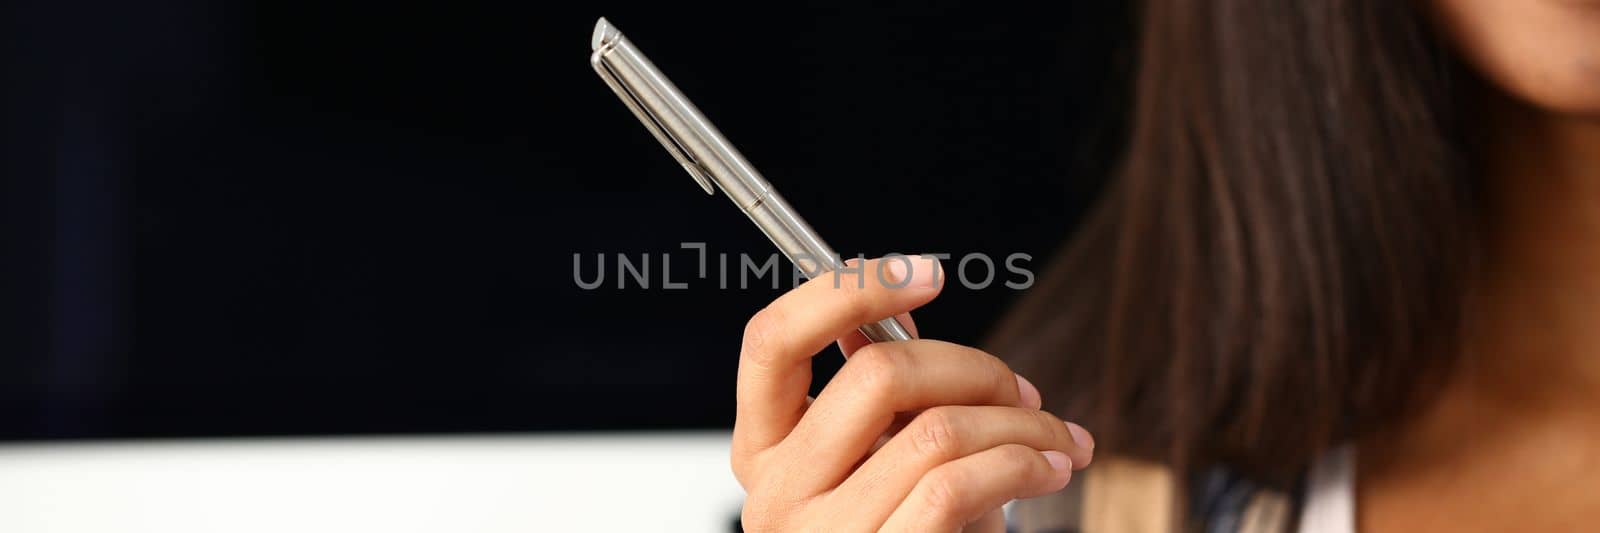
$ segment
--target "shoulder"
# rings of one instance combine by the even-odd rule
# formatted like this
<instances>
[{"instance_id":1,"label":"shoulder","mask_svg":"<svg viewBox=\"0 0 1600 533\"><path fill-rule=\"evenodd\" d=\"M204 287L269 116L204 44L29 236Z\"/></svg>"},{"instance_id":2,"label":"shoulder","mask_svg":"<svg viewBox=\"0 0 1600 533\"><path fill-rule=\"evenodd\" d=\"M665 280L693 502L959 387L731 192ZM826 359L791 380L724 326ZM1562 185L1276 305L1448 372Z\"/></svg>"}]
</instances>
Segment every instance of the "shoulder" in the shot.
<instances>
[{"instance_id":1,"label":"shoulder","mask_svg":"<svg viewBox=\"0 0 1600 533\"><path fill-rule=\"evenodd\" d=\"M1209 469L1180 479L1167 465L1134 459L1108 457L1083 470L1066 489L1053 495L1017 502L1011 510L1011 531L1026 533L1161 533L1180 530L1214 533L1286 533L1292 531L1296 508L1294 495L1260 486L1220 468Z\"/></svg>"}]
</instances>

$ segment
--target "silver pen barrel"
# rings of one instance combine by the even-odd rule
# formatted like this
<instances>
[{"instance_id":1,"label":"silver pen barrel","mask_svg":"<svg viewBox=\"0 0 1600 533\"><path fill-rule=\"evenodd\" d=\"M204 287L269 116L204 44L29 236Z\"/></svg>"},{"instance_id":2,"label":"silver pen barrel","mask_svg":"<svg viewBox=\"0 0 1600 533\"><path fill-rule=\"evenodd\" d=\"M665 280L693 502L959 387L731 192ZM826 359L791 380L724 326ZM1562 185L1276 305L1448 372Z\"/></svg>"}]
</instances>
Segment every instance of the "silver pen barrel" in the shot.
<instances>
[{"instance_id":1,"label":"silver pen barrel","mask_svg":"<svg viewBox=\"0 0 1600 533\"><path fill-rule=\"evenodd\" d=\"M843 268L840 258L675 86L619 31L603 18L597 22L592 39L591 65L639 119L708 194L718 188L733 201L804 275L811 278ZM859 327L865 336L875 342L912 339L910 335L893 317Z\"/></svg>"}]
</instances>

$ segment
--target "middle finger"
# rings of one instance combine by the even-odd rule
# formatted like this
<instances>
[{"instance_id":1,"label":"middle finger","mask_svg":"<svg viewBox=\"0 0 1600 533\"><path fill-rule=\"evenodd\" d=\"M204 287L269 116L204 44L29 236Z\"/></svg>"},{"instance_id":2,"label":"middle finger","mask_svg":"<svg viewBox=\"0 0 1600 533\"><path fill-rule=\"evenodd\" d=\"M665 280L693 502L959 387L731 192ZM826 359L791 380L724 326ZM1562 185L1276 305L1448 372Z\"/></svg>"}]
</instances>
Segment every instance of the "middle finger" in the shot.
<instances>
[{"instance_id":1,"label":"middle finger","mask_svg":"<svg viewBox=\"0 0 1600 533\"><path fill-rule=\"evenodd\" d=\"M822 490L836 486L867 453L899 413L944 405L974 405L1025 406L1019 378L998 358L973 348L939 341L915 340L869 345L858 350L816 398L800 422L775 452L773 460L807 465L809 489Z\"/></svg>"}]
</instances>

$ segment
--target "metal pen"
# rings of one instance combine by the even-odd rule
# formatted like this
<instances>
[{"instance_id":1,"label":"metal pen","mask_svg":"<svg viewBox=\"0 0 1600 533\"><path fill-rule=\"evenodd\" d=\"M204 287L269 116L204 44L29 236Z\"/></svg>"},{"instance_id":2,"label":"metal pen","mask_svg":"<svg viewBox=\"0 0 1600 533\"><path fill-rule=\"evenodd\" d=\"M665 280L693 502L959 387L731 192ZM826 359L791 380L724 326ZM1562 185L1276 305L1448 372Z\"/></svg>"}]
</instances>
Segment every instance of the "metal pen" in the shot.
<instances>
[{"instance_id":1,"label":"metal pen","mask_svg":"<svg viewBox=\"0 0 1600 533\"><path fill-rule=\"evenodd\" d=\"M714 194L713 185L733 201L807 278L844 268L840 258L674 85L605 18L597 20L592 38L590 63L600 76L707 194ZM873 342L909 340L913 337L893 317L859 327L860 331Z\"/></svg>"}]
</instances>

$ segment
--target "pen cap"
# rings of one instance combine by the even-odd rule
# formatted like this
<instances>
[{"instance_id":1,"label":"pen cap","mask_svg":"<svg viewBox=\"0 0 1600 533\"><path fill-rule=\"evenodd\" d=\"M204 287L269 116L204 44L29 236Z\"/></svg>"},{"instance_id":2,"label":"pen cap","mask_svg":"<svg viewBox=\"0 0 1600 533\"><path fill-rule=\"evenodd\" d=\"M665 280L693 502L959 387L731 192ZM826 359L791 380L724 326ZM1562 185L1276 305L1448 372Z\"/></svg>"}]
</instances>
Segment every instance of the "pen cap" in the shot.
<instances>
[{"instance_id":1,"label":"pen cap","mask_svg":"<svg viewBox=\"0 0 1600 533\"><path fill-rule=\"evenodd\" d=\"M590 62L597 72L672 155L709 194L712 185L721 190L742 210L747 211L763 202L770 188L766 181L700 112L618 29L602 17L596 24L591 42L592 51Z\"/></svg>"}]
</instances>

